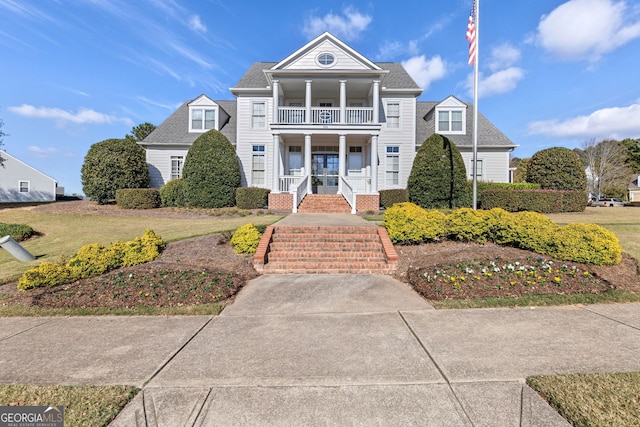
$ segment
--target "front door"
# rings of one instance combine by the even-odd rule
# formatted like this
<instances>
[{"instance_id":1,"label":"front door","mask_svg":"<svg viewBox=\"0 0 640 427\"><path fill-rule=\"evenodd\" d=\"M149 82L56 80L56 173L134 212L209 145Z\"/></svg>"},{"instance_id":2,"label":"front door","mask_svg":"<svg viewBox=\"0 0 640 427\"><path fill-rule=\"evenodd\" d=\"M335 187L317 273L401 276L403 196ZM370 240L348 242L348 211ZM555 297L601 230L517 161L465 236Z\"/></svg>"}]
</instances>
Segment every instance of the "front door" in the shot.
<instances>
[{"instance_id":1,"label":"front door","mask_svg":"<svg viewBox=\"0 0 640 427\"><path fill-rule=\"evenodd\" d=\"M313 153L312 156L312 191L316 194L336 194L338 189L339 169L339 158L338 154Z\"/></svg>"}]
</instances>

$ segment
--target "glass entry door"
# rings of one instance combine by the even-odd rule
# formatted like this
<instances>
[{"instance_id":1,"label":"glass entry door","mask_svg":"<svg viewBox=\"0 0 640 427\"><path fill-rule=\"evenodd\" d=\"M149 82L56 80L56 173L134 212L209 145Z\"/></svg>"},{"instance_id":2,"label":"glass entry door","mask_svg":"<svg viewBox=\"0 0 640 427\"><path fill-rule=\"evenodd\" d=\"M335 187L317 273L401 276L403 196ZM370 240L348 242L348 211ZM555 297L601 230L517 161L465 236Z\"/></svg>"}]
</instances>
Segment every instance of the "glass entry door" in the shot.
<instances>
[{"instance_id":1,"label":"glass entry door","mask_svg":"<svg viewBox=\"0 0 640 427\"><path fill-rule=\"evenodd\" d=\"M339 154L312 153L312 191L316 194L336 194L338 189L339 169Z\"/></svg>"}]
</instances>

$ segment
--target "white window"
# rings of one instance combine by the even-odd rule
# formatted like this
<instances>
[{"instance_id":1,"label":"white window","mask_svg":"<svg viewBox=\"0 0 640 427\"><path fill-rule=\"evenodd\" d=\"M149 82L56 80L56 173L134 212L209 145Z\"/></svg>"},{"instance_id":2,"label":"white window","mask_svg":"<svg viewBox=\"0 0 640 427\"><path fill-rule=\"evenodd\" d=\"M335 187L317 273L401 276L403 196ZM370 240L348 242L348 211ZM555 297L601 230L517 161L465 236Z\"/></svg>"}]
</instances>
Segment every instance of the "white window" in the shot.
<instances>
[{"instance_id":1,"label":"white window","mask_svg":"<svg viewBox=\"0 0 640 427\"><path fill-rule=\"evenodd\" d=\"M393 186L399 184L399 146L386 146L385 173L385 182L387 186Z\"/></svg>"},{"instance_id":2,"label":"white window","mask_svg":"<svg viewBox=\"0 0 640 427\"><path fill-rule=\"evenodd\" d=\"M478 159L476 163L476 168L477 166L476 172L476 176L478 177L482 177L483 173L483 161L482 159ZM473 159L469 159L469 166L468 175L471 180L473 177Z\"/></svg>"},{"instance_id":3,"label":"white window","mask_svg":"<svg viewBox=\"0 0 640 427\"><path fill-rule=\"evenodd\" d=\"M397 102L388 102L387 105L386 122L387 120L387 128L392 128L396 129L400 127L400 104Z\"/></svg>"},{"instance_id":4,"label":"white window","mask_svg":"<svg viewBox=\"0 0 640 427\"><path fill-rule=\"evenodd\" d=\"M438 110L437 121L437 133L443 133L462 134L465 132L464 119L464 114L462 110Z\"/></svg>"},{"instance_id":5,"label":"white window","mask_svg":"<svg viewBox=\"0 0 640 427\"><path fill-rule=\"evenodd\" d=\"M20 194L21 193L28 193L30 190L30 182L28 181L19 181L18 185Z\"/></svg>"},{"instance_id":6,"label":"white window","mask_svg":"<svg viewBox=\"0 0 640 427\"><path fill-rule=\"evenodd\" d=\"M266 126L266 106L265 102L256 102L252 104L252 118L251 127L254 129L264 129Z\"/></svg>"},{"instance_id":7,"label":"white window","mask_svg":"<svg viewBox=\"0 0 640 427\"><path fill-rule=\"evenodd\" d=\"M171 172L170 175L170 180L172 180L177 179L182 177L182 170L184 162L184 156L171 156L170 161Z\"/></svg>"},{"instance_id":8,"label":"white window","mask_svg":"<svg viewBox=\"0 0 640 427\"><path fill-rule=\"evenodd\" d=\"M317 58L317 63L323 67L327 67L332 66L335 62L335 57L333 54L329 53L321 53Z\"/></svg>"},{"instance_id":9,"label":"white window","mask_svg":"<svg viewBox=\"0 0 640 427\"><path fill-rule=\"evenodd\" d=\"M289 146L289 174L296 176L299 176L303 173L301 173L303 165L302 148L301 146Z\"/></svg>"},{"instance_id":10,"label":"white window","mask_svg":"<svg viewBox=\"0 0 640 427\"><path fill-rule=\"evenodd\" d=\"M265 184L265 145L254 145L252 148L252 167L251 184L257 186Z\"/></svg>"},{"instance_id":11,"label":"white window","mask_svg":"<svg viewBox=\"0 0 640 427\"><path fill-rule=\"evenodd\" d=\"M191 123L190 131L205 131L217 128L216 127L216 110L212 109L207 109L193 108L190 109Z\"/></svg>"}]
</instances>

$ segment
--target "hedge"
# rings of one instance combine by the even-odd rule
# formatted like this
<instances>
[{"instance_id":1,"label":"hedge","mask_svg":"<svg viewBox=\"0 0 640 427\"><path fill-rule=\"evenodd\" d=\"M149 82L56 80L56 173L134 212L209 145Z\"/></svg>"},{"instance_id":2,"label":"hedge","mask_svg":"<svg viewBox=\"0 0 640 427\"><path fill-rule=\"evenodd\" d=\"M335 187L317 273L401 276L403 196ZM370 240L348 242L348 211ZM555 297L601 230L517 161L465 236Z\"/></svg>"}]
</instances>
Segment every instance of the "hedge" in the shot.
<instances>
[{"instance_id":1,"label":"hedge","mask_svg":"<svg viewBox=\"0 0 640 427\"><path fill-rule=\"evenodd\" d=\"M127 209L150 209L159 208L161 205L161 199L159 191L157 189L149 188L141 188L139 189L120 189L116 190L116 203L120 208Z\"/></svg>"},{"instance_id":2,"label":"hedge","mask_svg":"<svg viewBox=\"0 0 640 427\"><path fill-rule=\"evenodd\" d=\"M185 184L183 178L178 178L170 181L160 187L159 192L161 200L161 207L180 207L187 206L188 204L185 193Z\"/></svg>"},{"instance_id":3,"label":"hedge","mask_svg":"<svg viewBox=\"0 0 640 427\"><path fill-rule=\"evenodd\" d=\"M268 205L268 196L270 192L269 189L253 187L241 187L236 190L236 206L240 209L261 209Z\"/></svg>"},{"instance_id":4,"label":"hedge","mask_svg":"<svg viewBox=\"0 0 640 427\"><path fill-rule=\"evenodd\" d=\"M533 190L513 190L491 189L482 191L480 198L481 202L480 205L482 209L490 209L498 207L506 210L510 212L527 211L531 211L543 213L578 212L584 211L587 205L587 194L582 191Z\"/></svg>"},{"instance_id":5,"label":"hedge","mask_svg":"<svg viewBox=\"0 0 640 427\"><path fill-rule=\"evenodd\" d=\"M23 224L18 224L0 223L0 237L8 235L12 237L16 241L22 241L27 239L36 233L30 226Z\"/></svg>"},{"instance_id":6,"label":"hedge","mask_svg":"<svg viewBox=\"0 0 640 427\"><path fill-rule=\"evenodd\" d=\"M380 200L380 206L387 209L397 203L409 202L409 197L407 189L390 189L388 190L379 190Z\"/></svg>"}]
</instances>

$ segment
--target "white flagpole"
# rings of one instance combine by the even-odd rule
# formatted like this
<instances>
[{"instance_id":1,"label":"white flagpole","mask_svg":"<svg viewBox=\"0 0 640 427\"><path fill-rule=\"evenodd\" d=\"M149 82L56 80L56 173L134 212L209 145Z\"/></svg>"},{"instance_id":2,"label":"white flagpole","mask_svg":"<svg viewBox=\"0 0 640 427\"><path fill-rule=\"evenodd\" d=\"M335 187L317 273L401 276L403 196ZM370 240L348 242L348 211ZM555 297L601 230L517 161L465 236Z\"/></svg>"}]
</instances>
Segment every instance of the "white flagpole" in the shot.
<instances>
[{"instance_id":1,"label":"white flagpole","mask_svg":"<svg viewBox=\"0 0 640 427\"><path fill-rule=\"evenodd\" d=\"M478 160L477 158L478 124L478 81L479 45L480 22L479 18L480 0L476 0L475 17L475 50L474 73L474 102L473 125L473 147L472 154L473 164L472 168L473 178L472 180L473 184L473 209L477 210L477 164Z\"/></svg>"}]
</instances>

